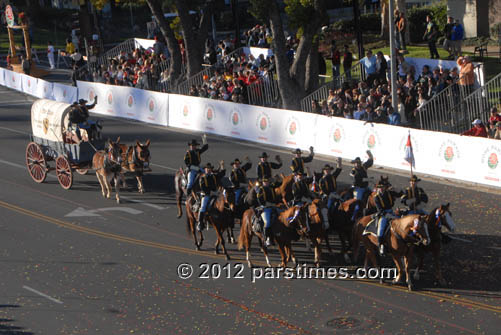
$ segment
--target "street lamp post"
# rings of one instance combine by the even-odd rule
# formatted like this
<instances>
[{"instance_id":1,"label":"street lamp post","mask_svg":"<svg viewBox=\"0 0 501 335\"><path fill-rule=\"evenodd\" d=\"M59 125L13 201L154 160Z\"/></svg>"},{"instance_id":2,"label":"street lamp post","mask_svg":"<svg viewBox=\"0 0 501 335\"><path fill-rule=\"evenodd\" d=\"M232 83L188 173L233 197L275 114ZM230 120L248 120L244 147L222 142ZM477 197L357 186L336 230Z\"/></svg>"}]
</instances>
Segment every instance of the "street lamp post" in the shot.
<instances>
[{"instance_id":1,"label":"street lamp post","mask_svg":"<svg viewBox=\"0 0 501 335\"><path fill-rule=\"evenodd\" d=\"M396 65L397 67L396 61L395 48L394 13L394 8L393 10L394 5L393 0L389 0L389 26L390 46L391 68L390 72L391 82L391 88L392 106L395 113L398 112L397 108L398 104L397 98L396 79Z\"/></svg>"}]
</instances>

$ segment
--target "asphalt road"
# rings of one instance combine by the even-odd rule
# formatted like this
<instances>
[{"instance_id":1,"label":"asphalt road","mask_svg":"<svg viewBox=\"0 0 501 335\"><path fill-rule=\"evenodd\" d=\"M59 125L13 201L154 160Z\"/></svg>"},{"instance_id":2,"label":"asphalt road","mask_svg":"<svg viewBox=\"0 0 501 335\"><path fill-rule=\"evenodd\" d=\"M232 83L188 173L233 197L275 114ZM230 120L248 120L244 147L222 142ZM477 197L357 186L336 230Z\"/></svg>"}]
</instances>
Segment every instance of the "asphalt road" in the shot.
<instances>
[{"instance_id":1,"label":"asphalt road","mask_svg":"<svg viewBox=\"0 0 501 335\"><path fill-rule=\"evenodd\" d=\"M188 140L198 135L121 120L106 119L104 133L111 138L121 136L122 142L151 139L153 171L144 178L147 194L141 195L135 191L135 179L128 180L129 189L122 192L123 204L117 205L113 200L102 198L95 174L81 176L76 174L73 188L68 191L61 189L53 173L43 184L36 184L28 174L25 165L25 150L31 131L29 114L30 102L21 94L0 87L0 334L343 334L498 334L501 323L500 281L501 219L501 196L440 183L435 180L422 180L421 185L430 195L430 207L450 202L457 229L456 239L445 247L441 256L447 287L434 287L431 257L426 257L426 265L414 292L408 292L406 288L369 280L315 279L253 279L251 271L245 265L244 254L233 245L228 246L232 260L228 267L223 257L214 255L215 231L207 231L202 251L198 252L186 230L185 217L177 220L174 201L173 173L181 164ZM271 155L280 154L287 166L292 154L272 148L209 136L210 150L202 156L204 162L229 161L247 155L255 162L264 149ZM324 255L322 262L324 267L341 267L345 265L336 238L332 237L336 250L335 256ZM313 254L305 249L303 241L294 246L300 262L312 266ZM193 265L194 273L190 279L180 279L177 266L184 263ZM408 177L390 175L391 183L399 189L407 184ZM339 180L341 186L350 184L349 167L345 165ZM252 258L263 266L263 257L255 243ZM326 162L316 158L311 165L318 171ZM205 262L210 265L209 278L201 278ZM273 265L279 264L278 252L272 249ZM369 174L376 178L385 171L372 169ZM392 266L388 258L384 264Z\"/></svg>"}]
</instances>

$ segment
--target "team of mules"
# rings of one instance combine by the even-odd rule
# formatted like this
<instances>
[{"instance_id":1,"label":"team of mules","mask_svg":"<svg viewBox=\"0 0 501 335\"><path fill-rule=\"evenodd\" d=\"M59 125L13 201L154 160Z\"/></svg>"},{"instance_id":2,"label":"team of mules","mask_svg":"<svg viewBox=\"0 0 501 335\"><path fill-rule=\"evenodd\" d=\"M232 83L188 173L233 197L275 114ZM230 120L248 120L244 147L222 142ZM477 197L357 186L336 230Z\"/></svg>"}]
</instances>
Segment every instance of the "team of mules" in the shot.
<instances>
[{"instance_id":1,"label":"team of mules","mask_svg":"<svg viewBox=\"0 0 501 335\"><path fill-rule=\"evenodd\" d=\"M373 193L368 194L364 202L353 198L348 199L352 194L351 190L343 190L328 215L329 228L324 227L322 209L327 205L325 200L317 199L303 206L291 206L293 176L280 175L277 179L281 182L274 189L277 195L275 223L272 228L275 243L280 254L281 262L279 266L285 267L291 261L296 267L297 261L293 251L293 242L301 239L314 249L314 265L320 266L322 254L321 245L323 240L330 254L329 233L337 232L341 245L341 253L347 263L358 260L360 246L365 247L365 267L370 262L378 268L377 236L364 233L365 228L373 218L366 214L374 212ZM442 285L446 284L440 270L439 256L441 243L441 226L453 231L454 225L448 203L435 209L428 215L408 215L391 220L385 239L388 253L392 258L398 271L393 283L401 283L404 277L409 290L413 289L412 279L418 280L423 264L424 253L432 251L434 260L436 279ZM248 266L252 266L250 251L252 239L256 236L268 266L272 266L265 243L263 227L256 226L256 199L254 182L250 181L246 192L238 203L234 203L234 197L228 196L231 189L222 189L205 220L215 229L217 235L216 254L221 244L225 257L229 259L223 236L225 229L228 234L228 241L233 242L233 225L240 223L240 234L238 240L238 248L245 250ZM187 213L187 221L188 231L192 234L197 251L202 245L203 233L195 230L197 213L192 212L197 191L195 182L194 192L188 196L185 205ZM185 175L181 169L175 175L176 197L178 208L178 217L182 216L181 204L186 185ZM409 273L414 255L418 256L418 266L413 278ZM389 187L394 200L403 194L392 190L388 180L383 177ZM351 249L353 257L348 256Z\"/></svg>"},{"instance_id":2,"label":"team of mules","mask_svg":"<svg viewBox=\"0 0 501 335\"><path fill-rule=\"evenodd\" d=\"M111 198L111 184L110 182L113 178L115 187L117 203L120 203L120 180L124 188L128 187L126 186L124 173L131 172L135 173L138 184L138 189L141 194L145 192L142 180L144 169L149 166L150 154L149 150L150 140L143 144L136 140L135 145L128 146L120 143L120 136L116 141L108 140L108 145L106 150L100 150L95 152L92 162L92 168L96 171L96 175L101 186L103 196L107 198Z\"/></svg>"}]
</instances>

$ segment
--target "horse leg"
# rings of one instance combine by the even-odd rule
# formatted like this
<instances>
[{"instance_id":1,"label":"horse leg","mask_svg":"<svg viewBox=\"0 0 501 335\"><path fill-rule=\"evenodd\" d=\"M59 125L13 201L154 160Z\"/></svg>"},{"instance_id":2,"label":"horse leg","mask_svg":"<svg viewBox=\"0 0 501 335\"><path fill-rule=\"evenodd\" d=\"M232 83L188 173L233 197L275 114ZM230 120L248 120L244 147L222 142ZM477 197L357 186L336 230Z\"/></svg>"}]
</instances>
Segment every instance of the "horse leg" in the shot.
<instances>
[{"instance_id":1,"label":"horse leg","mask_svg":"<svg viewBox=\"0 0 501 335\"><path fill-rule=\"evenodd\" d=\"M305 238L305 242L307 250L310 252L312 251L310 240L306 237Z\"/></svg>"},{"instance_id":2,"label":"horse leg","mask_svg":"<svg viewBox=\"0 0 501 335\"><path fill-rule=\"evenodd\" d=\"M187 213L187 220L189 220L190 227L193 237L197 252L198 251L200 251L200 245L199 245L196 233L195 221L193 217L193 214L190 214L188 211Z\"/></svg>"},{"instance_id":3,"label":"horse leg","mask_svg":"<svg viewBox=\"0 0 501 335\"><path fill-rule=\"evenodd\" d=\"M315 264L317 268L320 267L321 252L321 248L320 244L318 240L313 240L315 255Z\"/></svg>"},{"instance_id":4,"label":"horse leg","mask_svg":"<svg viewBox=\"0 0 501 335\"><path fill-rule=\"evenodd\" d=\"M126 184L125 174L124 172L120 172L120 177L122 184L122 186L125 190L127 187L127 182Z\"/></svg>"},{"instance_id":5,"label":"horse leg","mask_svg":"<svg viewBox=\"0 0 501 335\"><path fill-rule=\"evenodd\" d=\"M235 240L233 230L231 227L228 227L227 230L227 239L228 243L235 244Z\"/></svg>"},{"instance_id":6,"label":"horse leg","mask_svg":"<svg viewBox=\"0 0 501 335\"><path fill-rule=\"evenodd\" d=\"M293 251L291 244L291 242L287 242L287 244L286 245L289 251L289 255L291 256L292 261L294 265L294 268L297 267L298 263L297 265L297 260Z\"/></svg>"},{"instance_id":7,"label":"horse leg","mask_svg":"<svg viewBox=\"0 0 501 335\"><path fill-rule=\"evenodd\" d=\"M145 191L142 180L142 176L136 176L136 179L138 183L138 189L139 193L144 194L145 192Z\"/></svg>"},{"instance_id":8,"label":"horse leg","mask_svg":"<svg viewBox=\"0 0 501 335\"><path fill-rule=\"evenodd\" d=\"M333 251L330 245L329 238L327 231L324 231L323 236L324 241L325 239L326 246L328 250L329 254L333 255Z\"/></svg>"},{"instance_id":9,"label":"horse leg","mask_svg":"<svg viewBox=\"0 0 501 335\"><path fill-rule=\"evenodd\" d=\"M120 184L119 182L120 174L115 174L114 178L115 184L116 198L117 204L120 204Z\"/></svg>"},{"instance_id":10,"label":"horse leg","mask_svg":"<svg viewBox=\"0 0 501 335\"><path fill-rule=\"evenodd\" d=\"M417 251L418 264L415 270L414 274L413 279L417 281L421 278L420 277L419 271L423 268L424 252L422 251Z\"/></svg>"},{"instance_id":11,"label":"horse leg","mask_svg":"<svg viewBox=\"0 0 501 335\"><path fill-rule=\"evenodd\" d=\"M269 260L267 248L261 239L259 239L262 246L262 250L265 257L266 261L268 267L272 267L270 260Z\"/></svg>"},{"instance_id":12,"label":"horse leg","mask_svg":"<svg viewBox=\"0 0 501 335\"><path fill-rule=\"evenodd\" d=\"M110 180L113 178L109 178L111 177L104 174L103 177L104 177L104 181L106 188L106 198L110 198L111 196L111 187Z\"/></svg>"},{"instance_id":13,"label":"horse leg","mask_svg":"<svg viewBox=\"0 0 501 335\"><path fill-rule=\"evenodd\" d=\"M103 179L103 177L99 171L96 171L96 175L101 187L102 191L103 198L104 197L106 197L105 189L105 185L103 183L105 182L101 179Z\"/></svg>"},{"instance_id":14,"label":"horse leg","mask_svg":"<svg viewBox=\"0 0 501 335\"><path fill-rule=\"evenodd\" d=\"M412 248L404 257L404 262L406 277L406 281L408 286L408 290L411 291L412 291L414 287L412 282L412 278L410 275L410 269L412 261L413 255L413 253Z\"/></svg>"},{"instance_id":15,"label":"horse leg","mask_svg":"<svg viewBox=\"0 0 501 335\"><path fill-rule=\"evenodd\" d=\"M286 256L285 246L281 243L277 241L277 244L278 248L281 258L281 262L279 266L285 268L287 263Z\"/></svg>"},{"instance_id":16,"label":"horse leg","mask_svg":"<svg viewBox=\"0 0 501 335\"><path fill-rule=\"evenodd\" d=\"M183 192L181 188L181 186L180 185L177 189L176 194L176 198L177 214L177 218L181 218L183 212L182 211L181 203L183 194Z\"/></svg>"},{"instance_id":17,"label":"horse leg","mask_svg":"<svg viewBox=\"0 0 501 335\"><path fill-rule=\"evenodd\" d=\"M436 278L441 286L443 287L447 285L447 284L442 274L440 264L440 246L436 247L438 248L433 248L432 254L433 254L434 265L435 269L435 274Z\"/></svg>"},{"instance_id":18,"label":"horse leg","mask_svg":"<svg viewBox=\"0 0 501 335\"><path fill-rule=\"evenodd\" d=\"M246 258L249 268L252 268L253 266L250 259L250 246L252 241L253 235L254 234L250 233L247 238L248 239L244 240L244 244L246 253Z\"/></svg>"},{"instance_id":19,"label":"horse leg","mask_svg":"<svg viewBox=\"0 0 501 335\"><path fill-rule=\"evenodd\" d=\"M203 243L204 239L203 233L202 229L199 233L200 237L199 247L201 247ZM196 229L195 230L196 232Z\"/></svg>"},{"instance_id":20,"label":"horse leg","mask_svg":"<svg viewBox=\"0 0 501 335\"><path fill-rule=\"evenodd\" d=\"M403 267L401 258L392 254L392 257L395 264L397 268L398 273L396 278L392 281L392 284L397 284L401 282L402 278L402 269Z\"/></svg>"},{"instance_id":21,"label":"horse leg","mask_svg":"<svg viewBox=\"0 0 501 335\"><path fill-rule=\"evenodd\" d=\"M226 256L226 260L230 260L230 257L225 246L225 242L224 239L223 234L221 231L220 227L216 226L218 225L213 224L213 225L215 228L218 238L218 240L221 245L223 252L225 255Z\"/></svg>"},{"instance_id":22,"label":"horse leg","mask_svg":"<svg viewBox=\"0 0 501 335\"><path fill-rule=\"evenodd\" d=\"M351 261L348 255L347 254L347 248L344 233L341 229L338 231L338 235L341 242L341 252L343 255L344 259L346 263L350 263Z\"/></svg>"}]
</instances>

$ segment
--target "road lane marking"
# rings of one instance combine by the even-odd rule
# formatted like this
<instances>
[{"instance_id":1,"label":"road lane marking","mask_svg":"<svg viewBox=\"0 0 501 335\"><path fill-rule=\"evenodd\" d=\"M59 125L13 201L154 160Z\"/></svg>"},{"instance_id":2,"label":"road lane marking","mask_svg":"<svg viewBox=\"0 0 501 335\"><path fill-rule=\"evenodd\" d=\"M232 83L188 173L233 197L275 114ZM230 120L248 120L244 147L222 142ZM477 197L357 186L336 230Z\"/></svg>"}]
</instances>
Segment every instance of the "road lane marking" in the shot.
<instances>
[{"instance_id":1,"label":"road lane marking","mask_svg":"<svg viewBox=\"0 0 501 335\"><path fill-rule=\"evenodd\" d=\"M133 199L127 196L122 196L121 194L120 198L123 199L125 199L131 202L137 203L159 210L163 210L168 208L170 207L165 207L149 203L149 202L141 200L135 199Z\"/></svg>"},{"instance_id":2,"label":"road lane marking","mask_svg":"<svg viewBox=\"0 0 501 335\"><path fill-rule=\"evenodd\" d=\"M29 133L22 131L17 130L5 127L0 127L0 129L9 131L25 135L29 135Z\"/></svg>"},{"instance_id":3,"label":"road lane marking","mask_svg":"<svg viewBox=\"0 0 501 335\"><path fill-rule=\"evenodd\" d=\"M173 171L177 171L180 169L178 168L174 168L158 164L150 163L150 165L159 167Z\"/></svg>"},{"instance_id":4,"label":"road lane marking","mask_svg":"<svg viewBox=\"0 0 501 335\"><path fill-rule=\"evenodd\" d=\"M452 234L447 234L447 236L454 240L462 241L463 242L472 243L472 241L466 239L460 238Z\"/></svg>"},{"instance_id":5,"label":"road lane marking","mask_svg":"<svg viewBox=\"0 0 501 335\"><path fill-rule=\"evenodd\" d=\"M85 216L89 217L102 216L96 212L117 211L121 211L129 214L136 215L143 213L143 211L142 211L128 207L111 207L95 209L91 210L87 210L81 207L78 207L78 208L69 213L64 216L67 217L80 217Z\"/></svg>"},{"instance_id":6,"label":"road lane marking","mask_svg":"<svg viewBox=\"0 0 501 335\"><path fill-rule=\"evenodd\" d=\"M43 221L47 222L72 230L108 239L127 243L137 245L187 254L198 256L202 256L220 260L224 259L224 255L215 255L211 252L207 251L197 251L182 247L150 241L141 240L117 234L103 232L98 230L73 224L36 212L5 202L0 200L0 206L15 212ZM484 310L496 313L501 313L501 307L486 304L462 298L455 298L435 293L431 291L410 292L405 288L400 287L383 285L367 280L357 280L358 282L393 290L408 294L420 295L439 300L443 299L451 302L465 306ZM246 262L245 258L232 255L232 261ZM266 266L265 262L255 261L256 265Z\"/></svg>"},{"instance_id":7,"label":"road lane marking","mask_svg":"<svg viewBox=\"0 0 501 335\"><path fill-rule=\"evenodd\" d=\"M25 285L24 284L23 288L34 293L43 297L51 301L59 304L63 304L63 302L50 296L43 293Z\"/></svg>"},{"instance_id":8,"label":"road lane marking","mask_svg":"<svg viewBox=\"0 0 501 335\"><path fill-rule=\"evenodd\" d=\"M14 167L27 170L27 169L26 165L23 165L15 163L0 159L0 163ZM47 173L47 177L52 178L58 179L56 178L58 177L49 173Z\"/></svg>"}]
</instances>

